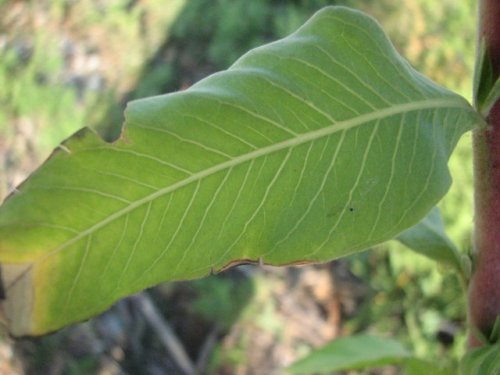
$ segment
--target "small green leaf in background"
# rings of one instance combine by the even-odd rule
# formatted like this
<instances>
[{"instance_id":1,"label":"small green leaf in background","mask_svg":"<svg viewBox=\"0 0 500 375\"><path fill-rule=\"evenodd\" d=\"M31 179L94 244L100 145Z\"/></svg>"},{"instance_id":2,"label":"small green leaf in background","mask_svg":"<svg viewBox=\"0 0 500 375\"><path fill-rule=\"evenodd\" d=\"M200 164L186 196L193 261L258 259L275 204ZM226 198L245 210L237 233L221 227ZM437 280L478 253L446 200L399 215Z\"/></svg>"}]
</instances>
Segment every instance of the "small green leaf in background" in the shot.
<instances>
[{"instance_id":1,"label":"small green leaf in background","mask_svg":"<svg viewBox=\"0 0 500 375\"><path fill-rule=\"evenodd\" d=\"M291 374L319 374L330 373L335 371L379 367L401 363L412 355L399 342L388 338L383 338L367 335L360 335L356 336L340 338L333 341L321 348L314 351L304 358L296 362L287 369Z\"/></svg>"},{"instance_id":2,"label":"small green leaf in background","mask_svg":"<svg viewBox=\"0 0 500 375\"><path fill-rule=\"evenodd\" d=\"M500 375L500 344L496 344L494 345L482 347L468 352L463 358L461 362L461 375Z\"/></svg>"},{"instance_id":3,"label":"small green leaf in background","mask_svg":"<svg viewBox=\"0 0 500 375\"><path fill-rule=\"evenodd\" d=\"M291 36L249 52L227 70L210 76L182 92L136 101L129 105L122 134L116 142L108 143L86 128L65 141L50 159L8 198L0 210L0 260L7 299L2 304L12 335L44 334L100 313L120 298L161 282L198 278L236 264L248 262L281 265L326 261L360 251L390 239L422 219L447 191L451 182L447 162L461 134L471 129L481 120L466 100L420 75L397 53L376 21L360 12L340 7L328 7L316 14Z\"/></svg>"},{"instance_id":4,"label":"small green leaf in background","mask_svg":"<svg viewBox=\"0 0 500 375\"><path fill-rule=\"evenodd\" d=\"M489 340L489 343L500 343L500 315L498 315L493 326Z\"/></svg>"},{"instance_id":5,"label":"small green leaf in background","mask_svg":"<svg viewBox=\"0 0 500 375\"><path fill-rule=\"evenodd\" d=\"M484 100L481 104L481 106L479 110L482 115L486 117L489 113L492 108L497 101L500 100L500 78L497 78L494 84L491 88Z\"/></svg>"},{"instance_id":6,"label":"small green leaf in background","mask_svg":"<svg viewBox=\"0 0 500 375\"><path fill-rule=\"evenodd\" d=\"M418 253L426 256L443 264L451 267L463 276L466 281L468 278L468 272L464 265L462 257L458 250L446 234L442 218L438 207L434 207L427 215L427 216L416 225L399 234L396 239L412 250Z\"/></svg>"},{"instance_id":7,"label":"small green leaf in background","mask_svg":"<svg viewBox=\"0 0 500 375\"><path fill-rule=\"evenodd\" d=\"M291 374L329 374L335 371L364 369L368 369L392 365L400 365L404 370L404 375L454 375L453 371L441 367L437 364L416 358L399 342L393 339L366 335L358 335L356 336L346 337L337 339L322 347L314 350L304 358L296 362L287 369Z\"/></svg>"},{"instance_id":8,"label":"small green leaf in background","mask_svg":"<svg viewBox=\"0 0 500 375\"><path fill-rule=\"evenodd\" d=\"M475 65L475 72L473 84L474 105L478 108L479 112L485 117L487 117L492 107L500 97L500 78L494 78L495 74L493 73L492 60L490 54L491 52L486 49L484 38L481 38Z\"/></svg>"},{"instance_id":9,"label":"small green leaf in background","mask_svg":"<svg viewBox=\"0 0 500 375\"><path fill-rule=\"evenodd\" d=\"M456 375L456 371L444 368L440 368L439 364L423 360L416 358L409 358L404 360L403 367L404 371L403 374L406 375Z\"/></svg>"}]
</instances>

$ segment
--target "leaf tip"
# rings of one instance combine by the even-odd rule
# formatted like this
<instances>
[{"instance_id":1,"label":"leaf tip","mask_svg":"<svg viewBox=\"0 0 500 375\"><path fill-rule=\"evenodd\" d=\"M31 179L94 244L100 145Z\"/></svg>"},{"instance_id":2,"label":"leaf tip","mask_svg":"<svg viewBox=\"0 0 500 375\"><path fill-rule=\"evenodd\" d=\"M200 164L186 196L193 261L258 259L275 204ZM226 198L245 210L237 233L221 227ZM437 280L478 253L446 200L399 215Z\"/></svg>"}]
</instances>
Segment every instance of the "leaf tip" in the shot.
<instances>
[{"instance_id":1,"label":"leaf tip","mask_svg":"<svg viewBox=\"0 0 500 375\"><path fill-rule=\"evenodd\" d=\"M32 279L29 265L10 265L2 264L0 267L1 300L0 298L0 320L7 328L10 334L15 337L20 337L34 334L32 327L32 306L33 298Z\"/></svg>"}]
</instances>

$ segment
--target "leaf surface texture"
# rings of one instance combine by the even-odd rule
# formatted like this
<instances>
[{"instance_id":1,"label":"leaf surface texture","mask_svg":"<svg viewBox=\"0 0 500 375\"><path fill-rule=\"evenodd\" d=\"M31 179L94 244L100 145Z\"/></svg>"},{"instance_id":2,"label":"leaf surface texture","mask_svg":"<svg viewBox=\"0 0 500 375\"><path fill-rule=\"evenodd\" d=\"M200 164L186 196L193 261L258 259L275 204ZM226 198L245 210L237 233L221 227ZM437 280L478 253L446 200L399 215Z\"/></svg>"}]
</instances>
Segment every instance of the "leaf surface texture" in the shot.
<instances>
[{"instance_id":1,"label":"leaf surface texture","mask_svg":"<svg viewBox=\"0 0 500 375\"><path fill-rule=\"evenodd\" d=\"M359 251L384 241L418 222L445 193L451 183L446 162L459 137L479 120L467 101L423 77L398 55L375 20L357 11L331 6L317 13L302 27L289 37L250 51L227 70L204 79L183 92L131 102L120 139L108 144L87 128L72 136L5 202L0 212L0 258L3 282L7 297L3 307L13 335L42 334L93 315L109 307L115 300L160 282L197 278L239 263L252 262L280 265L325 261Z\"/></svg>"}]
</instances>

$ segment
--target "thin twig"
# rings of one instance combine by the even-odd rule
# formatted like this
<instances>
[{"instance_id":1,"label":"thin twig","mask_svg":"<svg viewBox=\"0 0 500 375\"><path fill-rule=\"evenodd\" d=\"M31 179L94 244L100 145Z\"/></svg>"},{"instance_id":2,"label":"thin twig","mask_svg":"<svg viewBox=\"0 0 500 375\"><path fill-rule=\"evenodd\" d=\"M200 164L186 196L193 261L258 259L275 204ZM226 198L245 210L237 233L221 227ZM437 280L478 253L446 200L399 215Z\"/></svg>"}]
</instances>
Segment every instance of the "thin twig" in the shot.
<instances>
[{"instance_id":1,"label":"thin twig","mask_svg":"<svg viewBox=\"0 0 500 375\"><path fill-rule=\"evenodd\" d=\"M218 327L214 327L205 339L201 347L200 352L197 358L196 363L197 374L203 374L206 368L211 354L216 344L219 331Z\"/></svg>"},{"instance_id":2,"label":"thin twig","mask_svg":"<svg viewBox=\"0 0 500 375\"><path fill-rule=\"evenodd\" d=\"M134 296L134 300L136 301L139 308L146 320L151 326L168 352L169 352L177 366L186 375L196 375L197 371L195 366L187 354L182 344L175 334L173 330L165 319L161 315L150 298L146 293L142 292Z\"/></svg>"}]
</instances>

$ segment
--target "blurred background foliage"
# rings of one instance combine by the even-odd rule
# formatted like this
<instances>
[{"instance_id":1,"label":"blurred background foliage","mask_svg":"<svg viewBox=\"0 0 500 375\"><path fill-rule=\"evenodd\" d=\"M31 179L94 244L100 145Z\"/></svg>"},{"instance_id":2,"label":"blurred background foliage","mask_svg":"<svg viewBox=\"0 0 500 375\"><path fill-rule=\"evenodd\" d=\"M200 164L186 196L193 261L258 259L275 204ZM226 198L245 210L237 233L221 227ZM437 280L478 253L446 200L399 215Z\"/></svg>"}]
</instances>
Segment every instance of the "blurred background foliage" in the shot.
<instances>
[{"instance_id":1,"label":"blurred background foliage","mask_svg":"<svg viewBox=\"0 0 500 375\"><path fill-rule=\"evenodd\" d=\"M46 0L30 1L0 0L0 197L4 197L46 158L57 144L81 127L91 126L108 139L118 136L126 102L137 98L185 89L212 72L226 68L249 49L284 36L295 30L318 9L326 5L344 5L363 10L378 19L399 51L419 70L441 84L470 98L472 70L475 50L475 1L400 0L338 0L167 0ZM189 283L161 286L152 292L167 319L171 322L193 358L200 355L203 341L192 337L217 334L204 367L206 373L221 374L281 373L278 369L338 334L351 334L361 331L396 336L421 357L453 366L464 350L465 300L458 279L432 262L392 242L378 248L325 266L271 270L242 269L243 281L227 274ZM75 355L68 345L76 334L71 332L14 345L5 338L0 349L0 369L3 373L72 374L103 373L102 355L105 351L116 365L110 373L153 374L161 360L151 354L153 365L144 365L147 356L126 358L106 347L101 351ZM449 163L455 183L441 205L448 232L464 253L470 252L472 217L472 177L470 135L465 135ZM316 338L290 333L302 325ZM147 346L142 335L138 343L158 356L158 345ZM115 342L124 354L143 352ZM92 339L105 346L92 327ZM393 368L383 374L397 374L399 369Z\"/></svg>"}]
</instances>

